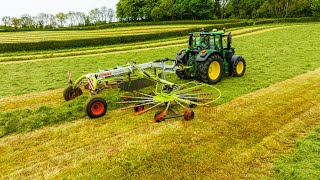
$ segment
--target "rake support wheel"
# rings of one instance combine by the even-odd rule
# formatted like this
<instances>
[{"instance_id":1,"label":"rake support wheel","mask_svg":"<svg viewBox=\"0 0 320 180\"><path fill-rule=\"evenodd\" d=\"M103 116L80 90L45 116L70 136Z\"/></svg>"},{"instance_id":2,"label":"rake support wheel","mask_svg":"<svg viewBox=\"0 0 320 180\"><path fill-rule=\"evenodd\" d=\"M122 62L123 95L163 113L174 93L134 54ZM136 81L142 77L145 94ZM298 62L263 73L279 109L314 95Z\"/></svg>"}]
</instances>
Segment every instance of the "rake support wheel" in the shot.
<instances>
[{"instance_id":1,"label":"rake support wheel","mask_svg":"<svg viewBox=\"0 0 320 180\"><path fill-rule=\"evenodd\" d=\"M87 103L86 110L87 115L91 118L98 118L104 116L107 111L107 105L106 101L102 98L98 97L94 97L96 98L93 98Z\"/></svg>"},{"instance_id":2,"label":"rake support wheel","mask_svg":"<svg viewBox=\"0 0 320 180\"><path fill-rule=\"evenodd\" d=\"M135 105L134 110L136 112L138 112L143 111L145 106L143 105L140 104L142 103L139 103Z\"/></svg>"},{"instance_id":3,"label":"rake support wheel","mask_svg":"<svg viewBox=\"0 0 320 180\"><path fill-rule=\"evenodd\" d=\"M185 109L183 116L185 121L189 121L193 119L194 119L194 112L193 111L189 109Z\"/></svg>"},{"instance_id":4,"label":"rake support wheel","mask_svg":"<svg viewBox=\"0 0 320 180\"><path fill-rule=\"evenodd\" d=\"M224 64L222 59L219 55L215 54L214 55L209 57L208 59L203 62L201 62L200 61L198 70L200 81L210 84L214 84L220 81L223 75L223 66Z\"/></svg>"},{"instance_id":5,"label":"rake support wheel","mask_svg":"<svg viewBox=\"0 0 320 180\"><path fill-rule=\"evenodd\" d=\"M67 101L72 100L81 95L82 95L82 90L78 87L74 89L72 88L74 87L71 86L67 87L64 91L63 95L65 100Z\"/></svg>"}]
</instances>

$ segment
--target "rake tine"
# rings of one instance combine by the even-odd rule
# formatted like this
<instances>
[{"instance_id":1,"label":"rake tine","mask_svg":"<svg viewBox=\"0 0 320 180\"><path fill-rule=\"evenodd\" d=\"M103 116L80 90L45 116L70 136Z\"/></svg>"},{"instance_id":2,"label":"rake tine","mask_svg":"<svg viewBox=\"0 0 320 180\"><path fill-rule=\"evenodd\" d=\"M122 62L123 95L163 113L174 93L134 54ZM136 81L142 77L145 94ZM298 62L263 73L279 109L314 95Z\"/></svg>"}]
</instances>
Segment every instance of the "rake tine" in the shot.
<instances>
[{"instance_id":1,"label":"rake tine","mask_svg":"<svg viewBox=\"0 0 320 180\"><path fill-rule=\"evenodd\" d=\"M136 91L132 91L132 92L142 96L151 97L152 97L154 96L146 94Z\"/></svg>"},{"instance_id":2,"label":"rake tine","mask_svg":"<svg viewBox=\"0 0 320 180\"><path fill-rule=\"evenodd\" d=\"M211 95L213 93L200 93L196 94L184 94L182 95L188 96L192 96L205 95Z\"/></svg>"},{"instance_id":3,"label":"rake tine","mask_svg":"<svg viewBox=\"0 0 320 180\"><path fill-rule=\"evenodd\" d=\"M182 97L188 99L194 99L192 98L199 100L213 100L216 98L205 98L191 97Z\"/></svg>"},{"instance_id":4,"label":"rake tine","mask_svg":"<svg viewBox=\"0 0 320 180\"><path fill-rule=\"evenodd\" d=\"M152 109L164 103L161 103L163 102L159 103L149 108L136 113L135 112L136 115L140 115L151 110Z\"/></svg>"},{"instance_id":5,"label":"rake tine","mask_svg":"<svg viewBox=\"0 0 320 180\"><path fill-rule=\"evenodd\" d=\"M156 95L155 91L149 87L149 88L153 94L154 95Z\"/></svg>"},{"instance_id":6,"label":"rake tine","mask_svg":"<svg viewBox=\"0 0 320 180\"><path fill-rule=\"evenodd\" d=\"M120 110L125 110L137 107L139 106L143 106L151 104L156 104L154 102L150 102L150 103L141 104L137 105L133 105L126 107L120 108Z\"/></svg>"},{"instance_id":7,"label":"rake tine","mask_svg":"<svg viewBox=\"0 0 320 180\"><path fill-rule=\"evenodd\" d=\"M181 106L181 107L186 108L185 106L181 104L178 100L175 100L175 102Z\"/></svg>"},{"instance_id":8,"label":"rake tine","mask_svg":"<svg viewBox=\"0 0 320 180\"><path fill-rule=\"evenodd\" d=\"M127 96L121 96L121 98L132 99L140 99L149 100L154 98L149 97L151 98L145 97L141 97Z\"/></svg>"},{"instance_id":9,"label":"rake tine","mask_svg":"<svg viewBox=\"0 0 320 180\"><path fill-rule=\"evenodd\" d=\"M177 96L178 95L188 92L193 92L200 91L202 89L200 88L198 89L191 89L187 91L177 92ZM186 88L186 90L187 90L187 89Z\"/></svg>"},{"instance_id":10,"label":"rake tine","mask_svg":"<svg viewBox=\"0 0 320 180\"><path fill-rule=\"evenodd\" d=\"M137 103L142 103L149 102L153 102L153 100L144 100L140 101L129 101L115 102L118 104L124 104Z\"/></svg>"}]
</instances>

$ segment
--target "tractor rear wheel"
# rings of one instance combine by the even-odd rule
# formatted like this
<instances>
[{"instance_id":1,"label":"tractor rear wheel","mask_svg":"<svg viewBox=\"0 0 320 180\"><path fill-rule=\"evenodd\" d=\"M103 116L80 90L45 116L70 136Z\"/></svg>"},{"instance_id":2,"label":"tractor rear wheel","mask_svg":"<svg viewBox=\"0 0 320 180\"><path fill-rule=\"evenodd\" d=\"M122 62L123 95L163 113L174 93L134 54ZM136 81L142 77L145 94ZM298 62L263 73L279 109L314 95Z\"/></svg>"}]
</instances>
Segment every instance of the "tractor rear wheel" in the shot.
<instances>
[{"instance_id":1,"label":"tractor rear wheel","mask_svg":"<svg viewBox=\"0 0 320 180\"><path fill-rule=\"evenodd\" d=\"M106 101L102 98L98 97L94 97L96 98L93 98L87 103L86 110L87 115L91 118L98 118L104 116L107 111L107 105Z\"/></svg>"},{"instance_id":2,"label":"tractor rear wheel","mask_svg":"<svg viewBox=\"0 0 320 180\"><path fill-rule=\"evenodd\" d=\"M231 60L231 72L233 75L234 76L239 77L243 76L246 70L246 62L242 56L239 56L237 59L233 60Z\"/></svg>"},{"instance_id":3,"label":"tractor rear wheel","mask_svg":"<svg viewBox=\"0 0 320 180\"><path fill-rule=\"evenodd\" d=\"M64 91L63 95L65 100L67 101L72 100L81 95L82 95L82 90L78 87L74 89L72 86L68 86L70 87L67 87Z\"/></svg>"},{"instance_id":4,"label":"tractor rear wheel","mask_svg":"<svg viewBox=\"0 0 320 180\"><path fill-rule=\"evenodd\" d=\"M202 62L199 63L198 72L199 77L200 81L211 84L214 84L220 81L223 75L223 66L224 64L222 58L218 55L212 55L214 56L210 56L206 61Z\"/></svg>"}]
</instances>

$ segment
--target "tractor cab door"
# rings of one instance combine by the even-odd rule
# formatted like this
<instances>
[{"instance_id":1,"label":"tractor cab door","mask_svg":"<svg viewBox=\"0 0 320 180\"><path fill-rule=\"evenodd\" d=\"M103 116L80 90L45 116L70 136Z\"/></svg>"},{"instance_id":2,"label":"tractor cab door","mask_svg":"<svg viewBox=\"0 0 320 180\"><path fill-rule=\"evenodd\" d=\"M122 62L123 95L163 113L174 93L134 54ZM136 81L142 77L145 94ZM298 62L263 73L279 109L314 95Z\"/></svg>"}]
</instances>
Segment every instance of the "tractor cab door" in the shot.
<instances>
[{"instance_id":1,"label":"tractor cab door","mask_svg":"<svg viewBox=\"0 0 320 180\"><path fill-rule=\"evenodd\" d=\"M215 35L211 38L210 43L211 44L212 44L211 48L217 51L222 52L223 47L222 46L222 39L221 35Z\"/></svg>"}]
</instances>

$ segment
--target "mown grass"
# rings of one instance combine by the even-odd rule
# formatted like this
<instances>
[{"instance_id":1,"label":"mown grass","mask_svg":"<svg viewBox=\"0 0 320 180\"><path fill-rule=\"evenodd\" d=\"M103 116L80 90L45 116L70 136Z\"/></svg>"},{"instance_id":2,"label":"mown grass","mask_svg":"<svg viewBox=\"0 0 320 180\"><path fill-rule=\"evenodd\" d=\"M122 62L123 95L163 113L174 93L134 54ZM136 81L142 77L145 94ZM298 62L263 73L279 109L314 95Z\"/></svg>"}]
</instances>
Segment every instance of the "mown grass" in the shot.
<instances>
[{"instance_id":1,"label":"mown grass","mask_svg":"<svg viewBox=\"0 0 320 180\"><path fill-rule=\"evenodd\" d=\"M275 162L275 174L274 179L294 179L298 180L303 179L319 179L320 175L320 126L317 126L305 139L301 139L296 142L296 147L293 153L289 154L283 155Z\"/></svg>"},{"instance_id":2,"label":"mown grass","mask_svg":"<svg viewBox=\"0 0 320 180\"><path fill-rule=\"evenodd\" d=\"M242 179L247 178L256 179L263 174L270 174L270 163L277 154L284 152L291 146L294 138L318 122L319 111L315 105L319 105L320 101L319 90L317 82L319 82L318 70L252 93L215 108L196 108L196 120L189 122L189 127L185 128L179 120L171 120L158 124L150 124L153 114L149 113L144 116L131 116L131 111L111 111L107 116L93 121L85 119L59 126L46 128L30 133L14 135L0 139L0 163L0 176L5 179L9 178L18 179L24 178L35 179L67 179L71 178L82 179L200 179Z\"/></svg>"}]
</instances>

